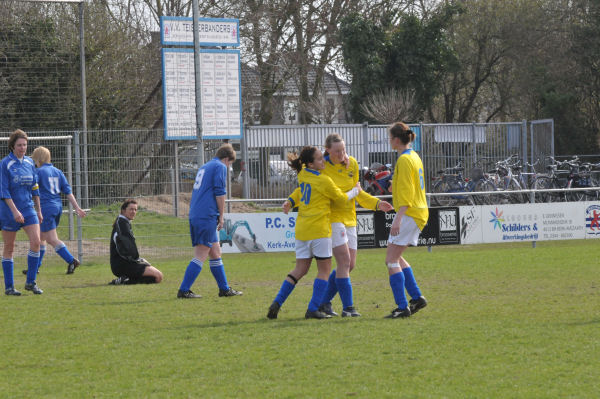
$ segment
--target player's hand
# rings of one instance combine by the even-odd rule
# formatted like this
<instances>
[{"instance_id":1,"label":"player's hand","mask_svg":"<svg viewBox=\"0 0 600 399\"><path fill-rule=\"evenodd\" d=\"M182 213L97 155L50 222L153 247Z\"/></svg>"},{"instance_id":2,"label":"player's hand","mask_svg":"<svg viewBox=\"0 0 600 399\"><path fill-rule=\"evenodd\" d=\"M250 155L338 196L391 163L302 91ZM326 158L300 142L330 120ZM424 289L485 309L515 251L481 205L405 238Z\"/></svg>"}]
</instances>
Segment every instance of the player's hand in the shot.
<instances>
[{"instance_id":1,"label":"player's hand","mask_svg":"<svg viewBox=\"0 0 600 399\"><path fill-rule=\"evenodd\" d=\"M17 210L13 213L14 220L18 223L23 224L24 222L24 218L22 214Z\"/></svg>"},{"instance_id":2,"label":"player's hand","mask_svg":"<svg viewBox=\"0 0 600 399\"><path fill-rule=\"evenodd\" d=\"M349 156L346 154L345 153L341 163L345 166L346 170L347 169L350 167Z\"/></svg>"},{"instance_id":3,"label":"player's hand","mask_svg":"<svg viewBox=\"0 0 600 399\"><path fill-rule=\"evenodd\" d=\"M37 215L39 220L40 225L41 224L43 220L43 216L41 212L42 211L37 211Z\"/></svg>"},{"instance_id":4,"label":"player's hand","mask_svg":"<svg viewBox=\"0 0 600 399\"><path fill-rule=\"evenodd\" d=\"M81 218L83 218L87 215L85 211L80 208L79 208L75 210L76 214Z\"/></svg>"},{"instance_id":5,"label":"player's hand","mask_svg":"<svg viewBox=\"0 0 600 399\"><path fill-rule=\"evenodd\" d=\"M385 201L380 201L378 205L378 210L385 212L388 212L393 210L394 209L392 205L389 202Z\"/></svg>"},{"instance_id":6,"label":"player's hand","mask_svg":"<svg viewBox=\"0 0 600 399\"><path fill-rule=\"evenodd\" d=\"M391 226L390 233L390 235L395 236L399 234L400 226L401 222L401 218L396 216Z\"/></svg>"},{"instance_id":7,"label":"player's hand","mask_svg":"<svg viewBox=\"0 0 600 399\"><path fill-rule=\"evenodd\" d=\"M361 182L357 182L355 186L356 189L357 187L358 191L359 192L363 191L361 186L360 183Z\"/></svg>"},{"instance_id":8,"label":"player's hand","mask_svg":"<svg viewBox=\"0 0 600 399\"><path fill-rule=\"evenodd\" d=\"M291 202L287 200L282 204L282 210L284 214L288 214L288 213L292 207L291 206Z\"/></svg>"},{"instance_id":9,"label":"player's hand","mask_svg":"<svg viewBox=\"0 0 600 399\"><path fill-rule=\"evenodd\" d=\"M217 231L221 230L224 224L224 218L221 214L218 219L217 230Z\"/></svg>"}]
</instances>

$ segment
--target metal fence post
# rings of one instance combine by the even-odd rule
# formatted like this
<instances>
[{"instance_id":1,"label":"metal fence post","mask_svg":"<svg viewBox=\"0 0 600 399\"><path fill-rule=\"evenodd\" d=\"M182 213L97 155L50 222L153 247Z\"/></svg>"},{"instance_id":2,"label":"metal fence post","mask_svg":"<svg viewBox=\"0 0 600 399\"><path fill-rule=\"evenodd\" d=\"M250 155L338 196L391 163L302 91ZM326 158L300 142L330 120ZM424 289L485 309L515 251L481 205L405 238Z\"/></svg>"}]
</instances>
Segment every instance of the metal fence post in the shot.
<instances>
[{"instance_id":1,"label":"metal fence post","mask_svg":"<svg viewBox=\"0 0 600 399\"><path fill-rule=\"evenodd\" d=\"M522 122L521 129L521 154L524 163L528 163L527 146L527 120L524 119ZM533 158L532 161L533 163Z\"/></svg>"},{"instance_id":2,"label":"metal fence post","mask_svg":"<svg viewBox=\"0 0 600 399\"><path fill-rule=\"evenodd\" d=\"M472 158L473 162L477 158L476 151L476 124L474 121L472 124Z\"/></svg>"},{"instance_id":3,"label":"metal fence post","mask_svg":"<svg viewBox=\"0 0 600 399\"><path fill-rule=\"evenodd\" d=\"M304 146L306 146L310 145L309 140L308 131L308 127L305 123L305 125L303 125L304 139Z\"/></svg>"},{"instance_id":4,"label":"metal fence post","mask_svg":"<svg viewBox=\"0 0 600 399\"><path fill-rule=\"evenodd\" d=\"M242 161L243 163L240 172L242 176L242 198L247 199L249 196L249 185L248 176L249 172L248 155L248 143L246 138L249 132L252 130L250 126L247 127L244 135L242 136L240 145L242 150Z\"/></svg>"},{"instance_id":5,"label":"metal fence post","mask_svg":"<svg viewBox=\"0 0 600 399\"><path fill-rule=\"evenodd\" d=\"M365 164L362 165L362 167L366 167L368 168L370 164L369 159L369 141L368 143L369 135L369 129L368 122L364 121L362 125L362 129L363 151L363 157Z\"/></svg>"},{"instance_id":6,"label":"metal fence post","mask_svg":"<svg viewBox=\"0 0 600 399\"><path fill-rule=\"evenodd\" d=\"M80 163L81 161L79 136L80 132L76 131L74 134L75 160L75 180L76 194L78 199L81 200L81 170ZM83 262L82 230L81 218L77 218L77 231L78 251L78 255L80 262Z\"/></svg>"},{"instance_id":7,"label":"metal fence post","mask_svg":"<svg viewBox=\"0 0 600 399\"><path fill-rule=\"evenodd\" d=\"M72 148L71 150L72 143L72 139L69 137L66 148L67 162L66 160L68 181L70 185L73 185L72 156ZM68 213L69 227L69 239L70 241L74 240L74 223L73 208L70 202L68 202L68 209L69 215Z\"/></svg>"},{"instance_id":8,"label":"metal fence post","mask_svg":"<svg viewBox=\"0 0 600 399\"><path fill-rule=\"evenodd\" d=\"M179 216L178 207L179 183L180 185L179 178L180 173L179 170L179 163L178 144L176 140L174 143L174 175L172 179L174 183L173 192L173 206L174 216L177 217Z\"/></svg>"}]
</instances>

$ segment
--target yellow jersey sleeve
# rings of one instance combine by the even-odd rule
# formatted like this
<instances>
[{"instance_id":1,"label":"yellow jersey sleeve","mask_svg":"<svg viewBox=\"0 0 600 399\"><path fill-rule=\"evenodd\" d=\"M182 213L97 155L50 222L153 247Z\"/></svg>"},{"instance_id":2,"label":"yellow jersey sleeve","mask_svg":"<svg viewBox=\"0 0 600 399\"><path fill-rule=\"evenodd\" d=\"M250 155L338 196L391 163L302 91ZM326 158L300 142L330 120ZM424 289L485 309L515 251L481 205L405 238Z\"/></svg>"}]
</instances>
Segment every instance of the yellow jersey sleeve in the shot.
<instances>
[{"instance_id":1,"label":"yellow jersey sleeve","mask_svg":"<svg viewBox=\"0 0 600 399\"><path fill-rule=\"evenodd\" d=\"M293 209L294 208L297 207L301 197L301 192L300 187L298 187L289 195L288 200L291 204Z\"/></svg>"},{"instance_id":2,"label":"yellow jersey sleeve","mask_svg":"<svg viewBox=\"0 0 600 399\"><path fill-rule=\"evenodd\" d=\"M366 209L377 210L380 199L379 199L364 191L361 191L356 198L356 200L361 207Z\"/></svg>"}]
</instances>

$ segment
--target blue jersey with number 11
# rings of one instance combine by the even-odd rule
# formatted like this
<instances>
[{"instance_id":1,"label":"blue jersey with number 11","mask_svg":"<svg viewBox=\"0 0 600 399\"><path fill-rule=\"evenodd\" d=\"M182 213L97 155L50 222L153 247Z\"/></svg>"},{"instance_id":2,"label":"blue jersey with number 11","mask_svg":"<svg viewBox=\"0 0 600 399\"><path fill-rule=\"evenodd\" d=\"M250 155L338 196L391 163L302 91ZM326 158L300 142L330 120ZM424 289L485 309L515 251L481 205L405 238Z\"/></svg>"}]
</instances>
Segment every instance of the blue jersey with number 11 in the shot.
<instances>
[{"instance_id":1,"label":"blue jersey with number 11","mask_svg":"<svg viewBox=\"0 0 600 399\"><path fill-rule=\"evenodd\" d=\"M72 190L63 172L49 163L48 163L41 166L37 171L38 175L39 187L41 206L43 211L47 210L51 208L58 209L62 209L61 193L67 195L72 193Z\"/></svg>"},{"instance_id":2,"label":"blue jersey with number 11","mask_svg":"<svg viewBox=\"0 0 600 399\"><path fill-rule=\"evenodd\" d=\"M227 171L227 167L219 158L215 157L200 168L197 174L193 188L189 214L189 219L213 219L219 216L219 210L217 206L216 197L226 195Z\"/></svg>"}]
</instances>

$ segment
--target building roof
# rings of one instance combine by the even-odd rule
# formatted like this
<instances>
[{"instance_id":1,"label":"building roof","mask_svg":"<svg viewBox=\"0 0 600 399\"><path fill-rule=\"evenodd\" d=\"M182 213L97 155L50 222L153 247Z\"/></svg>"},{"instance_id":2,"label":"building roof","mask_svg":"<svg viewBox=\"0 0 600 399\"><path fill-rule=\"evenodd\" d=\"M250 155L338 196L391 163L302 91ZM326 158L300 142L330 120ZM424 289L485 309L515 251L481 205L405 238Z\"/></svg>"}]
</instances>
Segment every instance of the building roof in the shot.
<instances>
[{"instance_id":1,"label":"building roof","mask_svg":"<svg viewBox=\"0 0 600 399\"><path fill-rule=\"evenodd\" d=\"M260 84L260 79L258 71L253 67L243 62L241 66L242 81L242 85L245 91L249 91L258 95L261 91ZM350 84L326 71L323 78L323 87L327 94L348 94L351 88ZM299 81L296 74L286 81L283 89L275 93L276 96L299 96ZM309 90L314 86L316 73L313 67L308 73L308 80Z\"/></svg>"}]
</instances>

